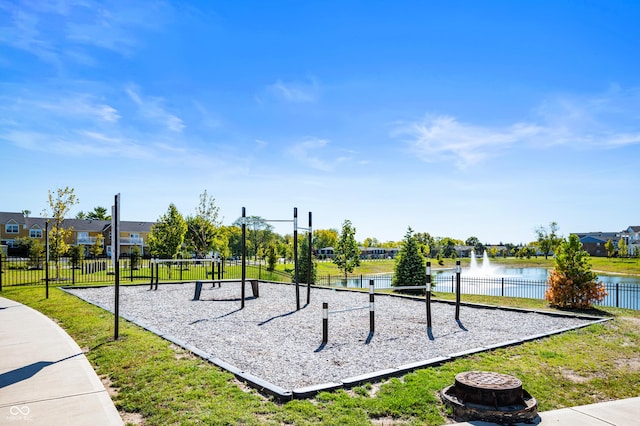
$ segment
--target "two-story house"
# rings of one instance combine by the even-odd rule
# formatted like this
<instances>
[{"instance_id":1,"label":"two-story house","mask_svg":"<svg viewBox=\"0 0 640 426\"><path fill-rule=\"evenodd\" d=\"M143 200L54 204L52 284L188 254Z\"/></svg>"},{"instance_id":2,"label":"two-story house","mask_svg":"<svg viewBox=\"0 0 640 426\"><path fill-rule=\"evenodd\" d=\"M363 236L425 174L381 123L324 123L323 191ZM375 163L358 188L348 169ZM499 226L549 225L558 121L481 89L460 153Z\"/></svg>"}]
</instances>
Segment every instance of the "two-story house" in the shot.
<instances>
[{"instance_id":1,"label":"two-story house","mask_svg":"<svg viewBox=\"0 0 640 426\"><path fill-rule=\"evenodd\" d=\"M640 226L630 226L625 230L623 231L623 235L626 240L629 255L635 255L636 253L640 253Z\"/></svg>"},{"instance_id":2,"label":"two-story house","mask_svg":"<svg viewBox=\"0 0 640 426\"><path fill-rule=\"evenodd\" d=\"M44 245L46 222L51 219L36 217L28 217L22 213L0 212L0 243L8 255L22 255L18 249L18 239L27 237L41 239ZM102 220L65 219L62 225L66 228L71 228L73 232L66 242L72 246L83 246L85 250L85 256L89 255L90 249L96 242L98 235L102 236L103 253L110 257L111 251L111 222ZM153 222L127 221L121 221L119 233L120 237L120 254L126 256L131 254L131 250L135 246L140 247L140 254L148 254L149 250L147 241Z\"/></svg>"}]
</instances>

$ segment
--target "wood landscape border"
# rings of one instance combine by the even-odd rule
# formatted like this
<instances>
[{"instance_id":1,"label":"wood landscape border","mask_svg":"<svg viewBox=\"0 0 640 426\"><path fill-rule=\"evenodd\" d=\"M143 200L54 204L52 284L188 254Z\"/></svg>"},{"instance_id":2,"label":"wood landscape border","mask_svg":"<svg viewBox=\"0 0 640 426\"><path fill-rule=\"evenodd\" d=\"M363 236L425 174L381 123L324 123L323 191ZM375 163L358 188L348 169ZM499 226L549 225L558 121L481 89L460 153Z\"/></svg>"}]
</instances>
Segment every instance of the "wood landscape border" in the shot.
<instances>
[{"instance_id":1,"label":"wood landscape border","mask_svg":"<svg viewBox=\"0 0 640 426\"><path fill-rule=\"evenodd\" d=\"M461 302L462 306L479 309L512 311L522 313L530 313L565 318L574 318L589 321L582 324L509 340L495 344L467 349L445 355L403 364L393 367L344 378L334 382L328 382L297 388L287 389L270 382L206 352L172 335L140 322L136 319L122 313L120 317L182 348L232 374L237 378L264 395L272 397L279 402L284 402L296 399L304 399L311 398L321 392L332 391L339 389L349 389L366 383L379 382L392 377L398 377L423 368L434 367L459 358L479 353L512 346L541 339L566 332L609 321L613 318L595 316L577 313L567 313L530 309L496 306L465 302ZM111 284L102 286L68 287L63 286L59 287L64 292L110 312L112 308L91 301L69 291L86 288L113 287ZM417 299L417 296L388 293L378 293L378 295L404 299ZM337 287L334 291L362 293L363 291ZM455 305L456 301L442 300L433 300L433 303ZM294 286L294 283L287 283L268 281L260 281L260 283L271 283ZM126 287L144 287L148 284L133 284ZM321 290L328 287L312 286Z\"/></svg>"}]
</instances>

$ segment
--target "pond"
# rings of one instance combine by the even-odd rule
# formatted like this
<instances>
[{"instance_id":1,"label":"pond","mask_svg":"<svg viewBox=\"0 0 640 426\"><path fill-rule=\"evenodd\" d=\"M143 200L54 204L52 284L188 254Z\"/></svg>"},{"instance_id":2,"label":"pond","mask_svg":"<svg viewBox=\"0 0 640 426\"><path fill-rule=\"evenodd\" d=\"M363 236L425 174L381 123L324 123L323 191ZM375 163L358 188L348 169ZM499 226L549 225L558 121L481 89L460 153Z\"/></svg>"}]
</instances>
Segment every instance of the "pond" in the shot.
<instances>
[{"instance_id":1,"label":"pond","mask_svg":"<svg viewBox=\"0 0 640 426\"><path fill-rule=\"evenodd\" d=\"M479 274L477 270L463 269L461 273L461 293L483 295L543 299L547 288L546 282L549 272L547 268L506 268L492 268L491 274ZM601 305L619 307L640 310L640 277L605 274L598 273L598 280L603 282L608 293ZM376 289L387 289L391 287L393 273L371 275L351 276L345 281L343 277L338 276L328 277L318 277L318 284L323 285L329 285L353 288L367 288L371 279ZM455 293L455 271L451 269L435 271L431 280L435 284L434 293Z\"/></svg>"}]
</instances>

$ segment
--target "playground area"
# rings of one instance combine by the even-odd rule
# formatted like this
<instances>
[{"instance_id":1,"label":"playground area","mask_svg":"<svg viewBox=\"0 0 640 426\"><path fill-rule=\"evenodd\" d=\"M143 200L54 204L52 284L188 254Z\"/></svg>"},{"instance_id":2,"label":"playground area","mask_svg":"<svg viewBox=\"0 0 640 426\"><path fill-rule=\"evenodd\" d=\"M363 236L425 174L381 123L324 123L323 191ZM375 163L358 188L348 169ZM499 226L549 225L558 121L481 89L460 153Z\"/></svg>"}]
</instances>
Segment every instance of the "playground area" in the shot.
<instances>
[{"instance_id":1,"label":"playground area","mask_svg":"<svg viewBox=\"0 0 640 426\"><path fill-rule=\"evenodd\" d=\"M225 282L219 287L204 283L198 300L194 300L194 284L161 284L156 291L146 286L120 286L119 311L122 316L171 340L181 342L188 348L196 348L199 355L220 360L232 367L231 372L240 372L285 390L339 387L358 382L357 378L390 376L466 354L520 342L588 325L601 319L462 305L458 322L454 316L455 305L436 301L431 304L432 328L428 331L424 298L409 298L375 294L375 333L370 333L369 293L365 292L319 288L311 288L310 303L305 304L307 288L300 288L302 304L300 310L296 310L295 285L259 282L259 297L254 297L248 282L246 303L241 310L241 283ZM114 287L109 287L67 289L69 293L114 312ZM323 302L329 306L327 343L323 343Z\"/></svg>"}]
</instances>

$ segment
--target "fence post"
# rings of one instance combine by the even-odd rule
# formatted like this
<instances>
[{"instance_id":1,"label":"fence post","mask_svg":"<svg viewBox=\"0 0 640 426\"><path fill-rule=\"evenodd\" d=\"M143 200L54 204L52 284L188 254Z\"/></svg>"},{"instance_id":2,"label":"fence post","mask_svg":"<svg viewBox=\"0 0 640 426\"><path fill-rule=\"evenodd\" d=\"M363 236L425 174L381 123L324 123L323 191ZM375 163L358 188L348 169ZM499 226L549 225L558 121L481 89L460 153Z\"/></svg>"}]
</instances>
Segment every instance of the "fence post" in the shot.
<instances>
[{"instance_id":1,"label":"fence post","mask_svg":"<svg viewBox=\"0 0 640 426\"><path fill-rule=\"evenodd\" d=\"M360 278L360 288L363 288L363 276L361 273Z\"/></svg>"},{"instance_id":2,"label":"fence post","mask_svg":"<svg viewBox=\"0 0 640 426\"><path fill-rule=\"evenodd\" d=\"M619 283L616 283L616 307L619 307Z\"/></svg>"},{"instance_id":3,"label":"fence post","mask_svg":"<svg viewBox=\"0 0 640 426\"><path fill-rule=\"evenodd\" d=\"M504 277L502 277L501 280L501 296L504 297Z\"/></svg>"},{"instance_id":4,"label":"fence post","mask_svg":"<svg viewBox=\"0 0 640 426\"><path fill-rule=\"evenodd\" d=\"M375 305L374 296L375 298L374 289L374 281L372 278L369 282L369 300L370 304L369 308L370 312L370 334L373 334L375 330Z\"/></svg>"},{"instance_id":5,"label":"fence post","mask_svg":"<svg viewBox=\"0 0 640 426\"><path fill-rule=\"evenodd\" d=\"M425 298L426 307L427 323L428 329L431 329L432 325L431 312L431 262L427 261L426 271L427 279L427 286Z\"/></svg>"},{"instance_id":6,"label":"fence post","mask_svg":"<svg viewBox=\"0 0 640 426\"><path fill-rule=\"evenodd\" d=\"M159 259L160 258L156 257L155 268L155 290L159 289L158 288L159 280Z\"/></svg>"},{"instance_id":7,"label":"fence post","mask_svg":"<svg viewBox=\"0 0 640 426\"><path fill-rule=\"evenodd\" d=\"M150 276L151 277L150 284L150 289L148 290L152 290L153 289L154 277L154 259L153 257L149 260Z\"/></svg>"},{"instance_id":8,"label":"fence post","mask_svg":"<svg viewBox=\"0 0 640 426\"><path fill-rule=\"evenodd\" d=\"M323 302L323 314L322 312L323 318L323 331L322 344L326 344L328 340L328 304L327 302Z\"/></svg>"},{"instance_id":9,"label":"fence post","mask_svg":"<svg viewBox=\"0 0 640 426\"><path fill-rule=\"evenodd\" d=\"M2 279L3 269L2 271L3 263L3 255L0 251L0 291L2 291Z\"/></svg>"},{"instance_id":10,"label":"fence post","mask_svg":"<svg viewBox=\"0 0 640 426\"><path fill-rule=\"evenodd\" d=\"M457 320L459 320L460 308L460 277L461 273L460 260L456 260L456 297L455 318Z\"/></svg>"},{"instance_id":11,"label":"fence post","mask_svg":"<svg viewBox=\"0 0 640 426\"><path fill-rule=\"evenodd\" d=\"M76 268L73 264L72 262L72 285L75 285L75 274Z\"/></svg>"}]
</instances>

